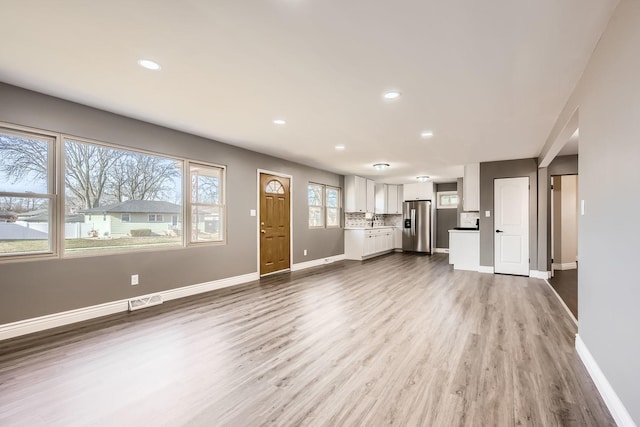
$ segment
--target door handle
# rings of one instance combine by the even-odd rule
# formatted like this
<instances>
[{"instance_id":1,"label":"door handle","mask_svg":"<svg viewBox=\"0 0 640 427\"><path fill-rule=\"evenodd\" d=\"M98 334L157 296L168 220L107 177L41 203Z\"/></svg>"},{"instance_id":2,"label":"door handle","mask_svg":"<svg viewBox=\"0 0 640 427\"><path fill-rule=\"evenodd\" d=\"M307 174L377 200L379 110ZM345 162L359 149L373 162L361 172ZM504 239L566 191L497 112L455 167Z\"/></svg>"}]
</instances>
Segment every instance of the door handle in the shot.
<instances>
[{"instance_id":1,"label":"door handle","mask_svg":"<svg viewBox=\"0 0 640 427\"><path fill-rule=\"evenodd\" d=\"M265 234L266 232L266 230L261 230L261 233Z\"/></svg>"},{"instance_id":2,"label":"door handle","mask_svg":"<svg viewBox=\"0 0 640 427\"><path fill-rule=\"evenodd\" d=\"M496 233L503 233L503 231L501 230L496 230Z\"/></svg>"}]
</instances>

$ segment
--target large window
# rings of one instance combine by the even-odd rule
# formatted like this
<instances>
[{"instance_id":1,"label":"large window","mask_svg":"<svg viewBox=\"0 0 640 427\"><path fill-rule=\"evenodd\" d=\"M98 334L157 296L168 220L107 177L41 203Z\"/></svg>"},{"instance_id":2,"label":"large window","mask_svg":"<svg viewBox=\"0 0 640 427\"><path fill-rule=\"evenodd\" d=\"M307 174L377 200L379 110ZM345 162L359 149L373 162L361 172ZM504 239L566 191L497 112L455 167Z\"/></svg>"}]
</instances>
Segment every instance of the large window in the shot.
<instances>
[{"instance_id":1,"label":"large window","mask_svg":"<svg viewBox=\"0 0 640 427\"><path fill-rule=\"evenodd\" d=\"M308 189L309 228L331 228L340 227L340 204L341 200L339 188L329 186L321 184L309 183Z\"/></svg>"},{"instance_id":2,"label":"large window","mask_svg":"<svg viewBox=\"0 0 640 427\"><path fill-rule=\"evenodd\" d=\"M182 229L182 174L183 162L179 160L72 139L64 139L65 219L64 223L65 249L66 253L79 253L120 250L164 246L179 246L183 244ZM178 215L177 225L171 220L174 215Z\"/></svg>"},{"instance_id":3,"label":"large window","mask_svg":"<svg viewBox=\"0 0 640 427\"><path fill-rule=\"evenodd\" d=\"M54 175L54 137L0 128L0 256L23 254L55 253L53 234L53 214L55 210Z\"/></svg>"},{"instance_id":4,"label":"large window","mask_svg":"<svg viewBox=\"0 0 640 427\"><path fill-rule=\"evenodd\" d=\"M196 163L190 163L189 167L190 179L190 190L191 194L190 203L191 230L190 237L190 242L194 243L211 242L221 242L225 241L224 214L224 168Z\"/></svg>"},{"instance_id":5,"label":"large window","mask_svg":"<svg viewBox=\"0 0 640 427\"><path fill-rule=\"evenodd\" d=\"M106 251L124 251L160 247L183 247L187 244L217 243L226 241L225 220L225 167L167 157L29 129L3 125L0 129L0 258L29 255L56 256L62 251L68 255L102 253ZM184 176L188 170L188 181Z\"/></svg>"}]
</instances>

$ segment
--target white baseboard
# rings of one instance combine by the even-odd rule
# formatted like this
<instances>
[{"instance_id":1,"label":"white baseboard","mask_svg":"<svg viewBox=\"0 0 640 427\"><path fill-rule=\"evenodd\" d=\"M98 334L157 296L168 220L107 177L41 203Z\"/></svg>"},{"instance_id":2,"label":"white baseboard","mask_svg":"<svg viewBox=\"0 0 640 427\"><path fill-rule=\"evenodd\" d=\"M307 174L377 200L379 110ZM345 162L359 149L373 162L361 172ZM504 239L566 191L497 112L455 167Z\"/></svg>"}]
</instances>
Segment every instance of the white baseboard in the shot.
<instances>
[{"instance_id":1,"label":"white baseboard","mask_svg":"<svg viewBox=\"0 0 640 427\"><path fill-rule=\"evenodd\" d=\"M579 334L576 334L575 348L582 361L598 390L616 423L620 427L637 427L630 415L593 357L582 340Z\"/></svg>"},{"instance_id":2,"label":"white baseboard","mask_svg":"<svg viewBox=\"0 0 640 427\"><path fill-rule=\"evenodd\" d=\"M530 271L529 277L533 278L544 279L549 279L551 276L551 272L547 271L543 271L531 270Z\"/></svg>"},{"instance_id":3,"label":"white baseboard","mask_svg":"<svg viewBox=\"0 0 640 427\"><path fill-rule=\"evenodd\" d=\"M551 267L555 270L566 270L577 269L577 262L571 262L567 263L553 263Z\"/></svg>"},{"instance_id":4,"label":"white baseboard","mask_svg":"<svg viewBox=\"0 0 640 427\"><path fill-rule=\"evenodd\" d=\"M256 272L238 276L197 284L160 292L164 301L167 301L203 293L236 285L250 282L259 279L259 274Z\"/></svg>"},{"instance_id":5,"label":"white baseboard","mask_svg":"<svg viewBox=\"0 0 640 427\"><path fill-rule=\"evenodd\" d=\"M477 271L481 273L486 273L493 274L494 272L494 267L492 266L479 266Z\"/></svg>"},{"instance_id":6,"label":"white baseboard","mask_svg":"<svg viewBox=\"0 0 640 427\"><path fill-rule=\"evenodd\" d=\"M11 338L61 326L79 322L117 313L128 311L128 299L125 299L43 316L0 325L0 341ZM253 281L259 279L258 272L247 274L164 291L158 292L165 301L198 294Z\"/></svg>"},{"instance_id":7,"label":"white baseboard","mask_svg":"<svg viewBox=\"0 0 640 427\"><path fill-rule=\"evenodd\" d=\"M434 253L449 253L449 249L447 248L435 248L434 251Z\"/></svg>"},{"instance_id":8,"label":"white baseboard","mask_svg":"<svg viewBox=\"0 0 640 427\"><path fill-rule=\"evenodd\" d=\"M327 264L346 259L345 258L345 254L339 254L341 255L332 256L309 261L300 263L293 264L291 267L291 271L297 271L309 268Z\"/></svg>"}]
</instances>

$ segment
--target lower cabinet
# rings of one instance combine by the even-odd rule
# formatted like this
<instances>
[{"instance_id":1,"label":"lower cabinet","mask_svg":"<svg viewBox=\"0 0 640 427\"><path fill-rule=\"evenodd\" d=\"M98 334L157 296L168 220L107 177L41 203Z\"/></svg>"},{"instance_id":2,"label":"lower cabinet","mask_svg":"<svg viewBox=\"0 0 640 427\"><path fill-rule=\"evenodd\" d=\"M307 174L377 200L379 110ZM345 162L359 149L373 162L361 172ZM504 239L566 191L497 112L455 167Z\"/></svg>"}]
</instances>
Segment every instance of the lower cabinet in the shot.
<instances>
[{"instance_id":1,"label":"lower cabinet","mask_svg":"<svg viewBox=\"0 0 640 427\"><path fill-rule=\"evenodd\" d=\"M345 230L345 255L346 259L357 260L361 260L389 252L394 249L394 236L392 227L387 228L359 229Z\"/></svg>"}]
</instances>

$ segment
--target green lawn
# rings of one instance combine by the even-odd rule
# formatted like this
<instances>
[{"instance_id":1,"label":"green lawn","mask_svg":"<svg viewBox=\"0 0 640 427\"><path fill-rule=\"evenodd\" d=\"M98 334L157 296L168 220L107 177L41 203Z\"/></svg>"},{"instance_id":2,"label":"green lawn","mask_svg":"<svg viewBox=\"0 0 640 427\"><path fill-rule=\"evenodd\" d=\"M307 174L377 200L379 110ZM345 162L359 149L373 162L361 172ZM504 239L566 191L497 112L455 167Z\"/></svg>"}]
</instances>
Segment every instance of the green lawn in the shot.
<instances>
[{"instance_id":1,"label":"green lawn","mask_svg":"<svg viewBox=\"0 0 640 427\"><path fill-rule=\"evenodd\" d=\"M165 246L176 246L181 245L182 241L181 237L150 236L152 237L123 238L105 239L88 239L82 238L65 240L65 250L69 253L75 253L83 251L91 251L128 249L142 247ZM0 254L38 252L43 252L48 250L48 242L45 240L0 240Z\"/></svg>"}]
</instances>

